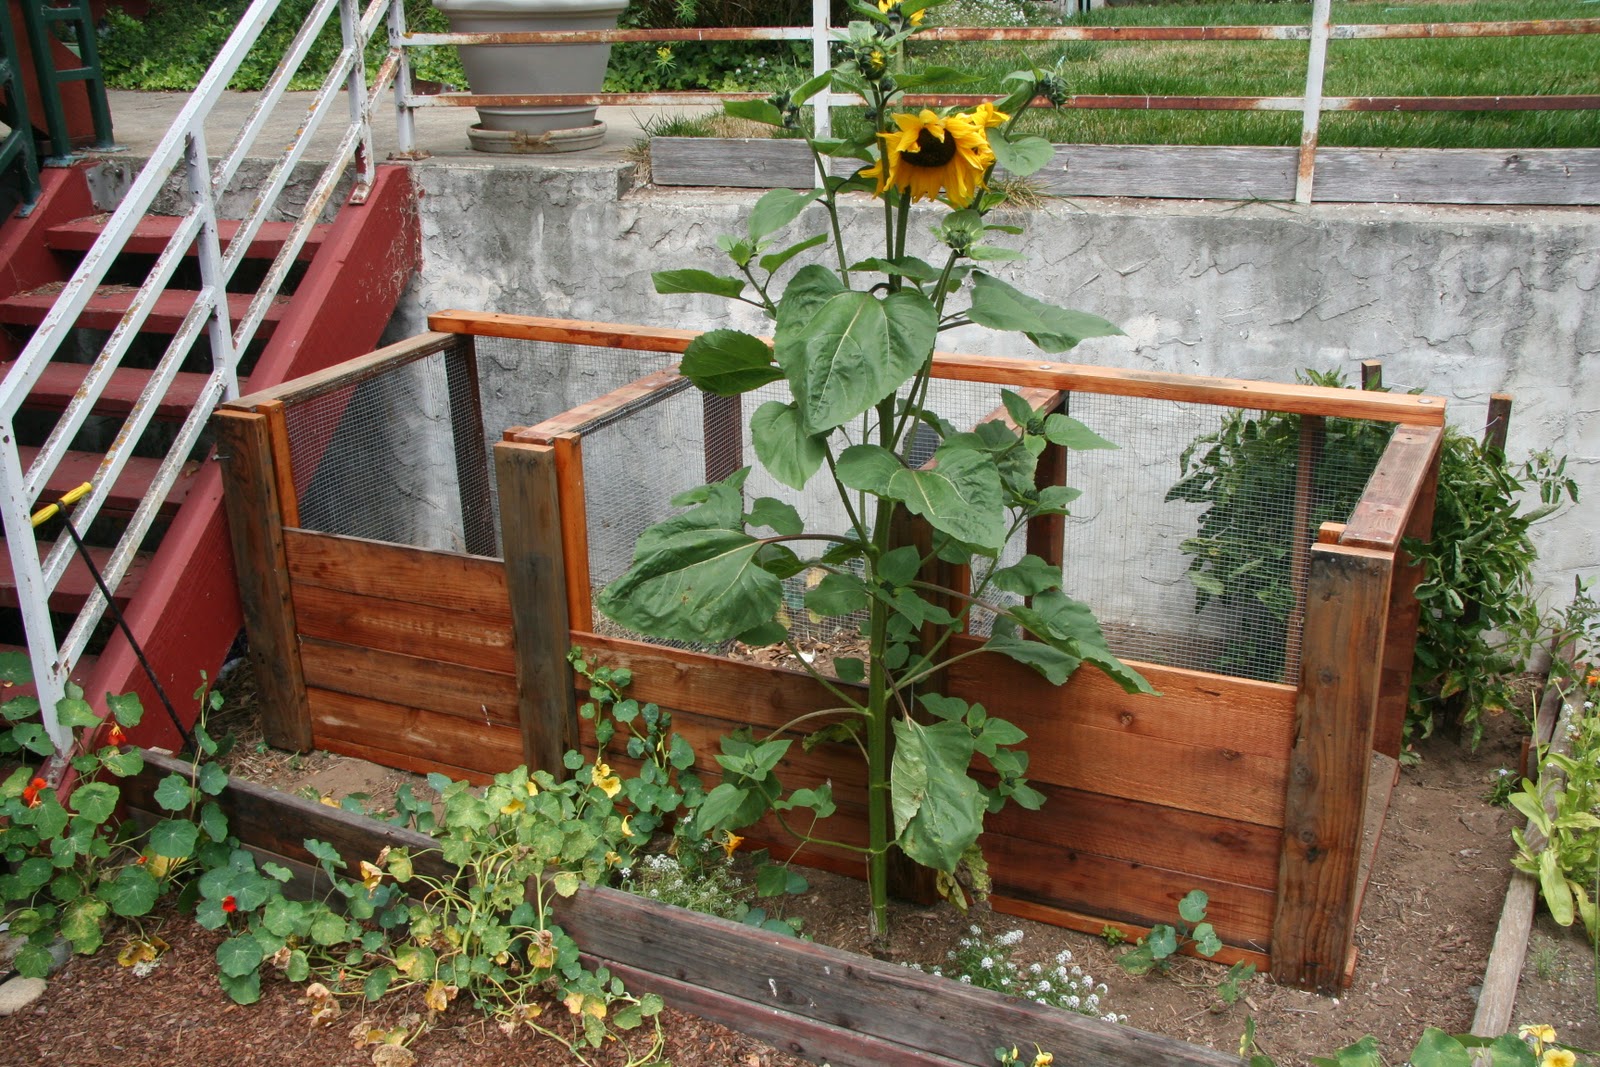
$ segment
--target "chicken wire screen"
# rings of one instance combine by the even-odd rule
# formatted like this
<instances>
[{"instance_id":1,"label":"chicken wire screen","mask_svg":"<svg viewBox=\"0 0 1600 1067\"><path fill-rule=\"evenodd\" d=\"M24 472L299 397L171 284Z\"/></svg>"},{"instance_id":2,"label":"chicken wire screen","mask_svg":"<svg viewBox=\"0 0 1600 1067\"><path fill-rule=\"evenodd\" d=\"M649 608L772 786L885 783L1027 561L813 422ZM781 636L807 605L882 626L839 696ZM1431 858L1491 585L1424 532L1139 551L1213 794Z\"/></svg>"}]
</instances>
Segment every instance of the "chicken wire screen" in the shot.
<instances>
[{"instance_id":1,"label":"chicken wire screen","mask_svg":"<svg viewBox=\"0 0 1600 1067\"><path fill-rule=\"evenodd\" d=\"M506 426L535 424L677 361L674 354L491 337L463 338L457 351L437 353L390 368L369 379L285 406L292 475L303 529L431 549L499 556L498 496L491 468L492 448Z\"/></svg>"},{"instance_id":2,"label":"chicken wire screen","mask_svg":"<svg viewBox=\"0 0 1600 1067\"><path fill-rule=\"evenodd\" d=\"M1069 452L1066 483L1082 491L1066 523L1063 589L1095 610L1113 650L1125 658L1291 684L1297 680L1308 552L1321 522L1347 519L1385 446L1391 427L1352 420L1302 420L1297 416L1139 398L1072 394L1067 410L1118 448ZM790 400L785 383L777 383L735 399L710 398L685 385L582 430L590 578L594 594L625 571L640 532L673 513L672 497L755 461L748 421L763 402ZM769 495L795 505L810 532L846 530L849 523L824 470L798 493L755 468L744 485L747 500ZM926 405L962 429L1000 414L1000 385L934 380ZM783 619L801 647L852 640L861 620L819 620L803 608L806 576L787 583ZM1025 552L1025 534L1019 530L1002 551L998 567L1014 562ZM973 632L988 633L994 617L979 610L970 620ZM907 458L922 461L934 442L911 440ZM822 542L791 544L803 558L822 554ZM974 560L975 583L989 561ZM596 626L622 632L599 618Z\"/></svg>"}]
</instances>

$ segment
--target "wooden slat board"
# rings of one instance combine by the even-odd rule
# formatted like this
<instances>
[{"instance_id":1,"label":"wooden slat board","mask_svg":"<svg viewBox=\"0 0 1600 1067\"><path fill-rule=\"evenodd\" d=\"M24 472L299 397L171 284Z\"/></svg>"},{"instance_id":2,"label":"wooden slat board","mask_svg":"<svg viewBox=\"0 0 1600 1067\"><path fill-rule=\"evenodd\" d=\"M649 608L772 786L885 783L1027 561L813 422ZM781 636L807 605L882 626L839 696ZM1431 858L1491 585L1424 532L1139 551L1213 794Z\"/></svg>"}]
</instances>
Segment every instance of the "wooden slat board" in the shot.
<instances>
[{"instance_id":1,"label":"wooden slat board","mask_svg":"<svg viewBox=\"0 0 1600 1067\"><path fill-rule=\"evenodd\" d=\"M1588 148L1495 150L1481 149L1429 149L1323 148L1317 152L1314 201L1471 204L1581 205L1600 204L1600 149Z\"/></svg>"},{"instance_id":2,"label":"wooden slat board","mask_svg":"<svg viewBox=\"0 0 1600 1067\"><path fill-rule=\"evenodd\" d=\"M1032 839L986 834L981 843L994 880L996 897L1090 913L1143 926L1176 920L1178 902L1192 889L1201 889L1209 895L1207 916L1226 943L1265 952L1271 940L1275 895L1271 891L1203 878L1186 871L1118 861L1080 851L1042 844Z\"/></svg>"},{"instance_id":3,"label":"wooden slat board","mask_svg":"<svg viewBox=\"0 0 1600 1067\"><path fill-rule=\"evenodd\" d=\"M521 736L517 726L464 718L313 687L307 693L311 709L316 747L422 773L436 771L479 783L495 774L511 770L523 763Z\"/></svg>"},{"instance_id":4,"label":"wooden slat board","mask_svg":"<svg viewBox=\"0 0 1600 1067\"><path fill-rule=\"evenodd\" d=\"M1049 194L1068 197L1116 196L1184 199L1265 200L1293 200L1298 152L1294 147L1057 145L1054 159L1032 177Z\"/></svg>"},{"instance_id":5,"label":"wooden slat board","mask_svg":"<svg viewBox=\"0 0 1600 1067\"><path fill-rule=\"evenodd\" d=\"M467 605L487 617L509 620L510 614L503 567L498 560L439 550L424 549L301 530L285 530L284 539L290 572L297 586L305 584L453 610Z\"/></svg>"},{"instance_id":6,"label":"wooden slat board","mask_svg":"<svg viewBox=\"0 0 1600 1067\"><path fill-rule=\"evenodd\" d=\"M1031 783L1048 797L1041 816L1011 804L985 821L989 832L1057 847L1087 851L1110 859L1189 872L1196 876L1270 890L1277 885L1281 830L1052 785L1035 779Z\"/></svg>"},{"instance_id":7,"label":"wooden slat board","mask_svg":"<svg viewBox=\"0 0 1600 1067\"><path fill-rule=\"evenodd\" d=\"M298 633L306 637L407 655L424 655L440 661L508 675L514 674L513 637L509 618L503 612L504 605L486 604L467 599L455 610L414 602L367 596L301 583L292 588Z\"/></svg>"},{"instance_id":8,"label":"wooden slat board","mask_svg":"<svg viewBox=\"0 0 1600 1067\"><path fill-rule=\"evenodd\" d=\"M1121 1067L1227 1065L1237 1058L1184 1043L945 980L892 963L872 960L702 915L638 907L638 898L612 890L588 890L557 905L557 917L564 929L595 957L620 960L643 972L666 975L689 985L746 1000L757 1013L775 1009L800 1014L839 1029L914 1049L933 1049L959 1064L992 1064L994 1048L1024 1039L1054 1052L1058 1062ZM867 1065L913 1061L856 1058L830 1062Z\"/></svg>"},{"instance_id":9,"label":"wooden slat board","mask_svg":"<svg viewBox=\"0 0 1600 1067\"><path fill-rule=\"evenodd\" d=\"M1320 202L1570 205L1600 203L1600 148L1518 150L1322 148L1317 151L1313 199ZM1034 176L1049 193L1061 196L1116 196L1161 198L1290 201L1294 198L1297 148L1264 146L1057 145L1055 159ZM655 138L651 140L652 181L657 185L750 188L811 188L813 167L805 145L795 140ZM857 161L835 161L832 172L846 175L862 164Z\"/></svg>"},{"instance_id":10,"label":"wooden slat board","mask_svg":"<svg viewBox=\"0 0 1600 1067\"><path fill-rule=\"evenodd\" d=\"M307 687L320 688L385 702L403 698L407 705L481 724L486 722L518 727L516 690L514 676L435 661L421 648L415 657L302 637L301 656Z\"/></svg>"}]
</instances>

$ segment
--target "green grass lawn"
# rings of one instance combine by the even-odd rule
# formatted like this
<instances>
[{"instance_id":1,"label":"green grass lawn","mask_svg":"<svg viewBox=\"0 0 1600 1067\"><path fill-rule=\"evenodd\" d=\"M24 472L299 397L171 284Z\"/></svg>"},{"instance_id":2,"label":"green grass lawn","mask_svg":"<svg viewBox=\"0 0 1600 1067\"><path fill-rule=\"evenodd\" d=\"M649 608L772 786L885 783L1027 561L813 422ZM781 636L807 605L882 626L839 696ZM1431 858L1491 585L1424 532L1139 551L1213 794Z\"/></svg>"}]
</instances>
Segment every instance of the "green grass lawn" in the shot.
<instances>
[{"instance_id":1,"label":"green grass lawn","mask_svg":"<svg viewBox=\"0 0 1600 1067\"><path fill-rule=\"evenodd\" d=\"M1071 93L1203 96L1298 96L1303 92L1308 45L1302 42L1063 42L1047 46L953 45L929 42L913 46L908 63L942 63L972 72L978 79L971 91L994 91L1006 72L1028 64L1059 69ZM1600 35L1517 38L1349 41L1330 42L1324 93L1329 96L1454 96L1600 93ZM1328 113L1322 117L1321 144L1447 147L1563 147L1600 145L1600 112ZM1034 112L1031 129L1059 143L1299 144L1299 113L1095 111ZM1600 18L1600 2L1592 0L1390 4L1379 2L1335 3L1334 23L1449 22ZM1107 26L1305 24L1311 11L1308 3L1172 4L1101 9L1075 19L1073 25Z\"/></svg>"}]
</instances>

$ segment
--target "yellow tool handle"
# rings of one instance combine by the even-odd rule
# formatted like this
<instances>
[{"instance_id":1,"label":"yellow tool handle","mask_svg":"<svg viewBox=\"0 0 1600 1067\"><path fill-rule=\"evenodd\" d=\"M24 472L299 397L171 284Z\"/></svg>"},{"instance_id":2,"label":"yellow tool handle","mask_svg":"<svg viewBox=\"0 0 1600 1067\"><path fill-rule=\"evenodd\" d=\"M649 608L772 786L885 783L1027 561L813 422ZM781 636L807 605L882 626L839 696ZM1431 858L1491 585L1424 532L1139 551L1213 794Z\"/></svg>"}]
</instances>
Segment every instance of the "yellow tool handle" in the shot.
<instances>
[{"instance_id":1,"label":"yellow tool handle","mask_svg":"<svg viewBox=\"0 0 1600 1067\"><path fill-rule=\"evenodd\" d=\"M56 503L51 504L33 513L31 520L32 526L36 528L52 518L66 507L75 503L92 490L92 483L84 482L68 492Z\"/></svg>"}]
</instances>

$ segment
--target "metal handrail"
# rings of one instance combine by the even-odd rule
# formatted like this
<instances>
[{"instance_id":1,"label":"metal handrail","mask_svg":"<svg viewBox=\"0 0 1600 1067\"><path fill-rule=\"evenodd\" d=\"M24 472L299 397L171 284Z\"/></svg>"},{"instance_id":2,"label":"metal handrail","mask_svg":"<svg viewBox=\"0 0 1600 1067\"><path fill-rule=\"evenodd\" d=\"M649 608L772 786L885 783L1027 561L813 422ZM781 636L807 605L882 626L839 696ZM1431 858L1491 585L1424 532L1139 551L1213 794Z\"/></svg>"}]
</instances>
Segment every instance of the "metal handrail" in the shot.
<instances>
[{"instance_id":1,"label":"metal handrail","mask_svg":"<svg viewBox=\"0 0 1600 1067\"><path fill-rule=\"evenodd\" d=\"M84 529L94 520L202 330L210 341L213 364L192 410L175 435L151 485L101 569L113 590L126 574L217 402L239 395L238 365L317 221L352 161L358 169L352 203L363 202L374 181L371 118L374 97L382 94L402 63L393 48L370 89L366 82L366 43L388 16L391 0L373 0L363 14L354 0L318 0L231 146L213 166L207 151L203 125L281 1L254 1L0 385L0 509L46 731L62 753L71 741L54 714L70 673L107 608L103 595L92 594L62 640L56 640L48 604L71 559L72 545L63 539L42 559L29 522L32 509L191 245L197 245L201 292L161 357L95 474L93 490L74 508L74 523ZM16 416L143 217L181 167L190 205L137 293L29 468L24 472L14 426ZM218 203L335 8L343 30L344 44L297 133L275 164L225 254L220 243ZM230 322L226 287L341 90L348 92L350 112L346 130L248 309L237 324Z\"/></svg>"}]
</instances>

